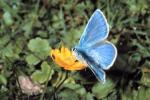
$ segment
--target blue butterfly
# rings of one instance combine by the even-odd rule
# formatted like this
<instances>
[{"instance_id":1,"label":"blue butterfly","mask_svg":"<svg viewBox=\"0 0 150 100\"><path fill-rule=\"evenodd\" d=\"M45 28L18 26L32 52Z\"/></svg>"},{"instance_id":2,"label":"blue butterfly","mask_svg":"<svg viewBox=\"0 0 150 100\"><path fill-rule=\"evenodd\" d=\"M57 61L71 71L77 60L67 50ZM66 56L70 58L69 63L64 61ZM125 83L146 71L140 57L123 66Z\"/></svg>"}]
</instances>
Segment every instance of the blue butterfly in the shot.
<instances>
[{"instance_id":1,"label":"blue butterfly","mask_svg":"<svg viewBox=\"0 0 150 100\"><path fill-rule=\"evenodd\" d=\"M78 45L73 48L74 56L75 54L76 58L88 66L92 71L98 79L100 81L105 82L105 74L104 70L108 70L114 63L116 59L117 55L117 50L115 46L111 43L105 40L108 36L109 32L109 27L106 19L102 12L98 9L93 13L93 14L89 20L81 37Z\"/></svg>"}]
</instances>

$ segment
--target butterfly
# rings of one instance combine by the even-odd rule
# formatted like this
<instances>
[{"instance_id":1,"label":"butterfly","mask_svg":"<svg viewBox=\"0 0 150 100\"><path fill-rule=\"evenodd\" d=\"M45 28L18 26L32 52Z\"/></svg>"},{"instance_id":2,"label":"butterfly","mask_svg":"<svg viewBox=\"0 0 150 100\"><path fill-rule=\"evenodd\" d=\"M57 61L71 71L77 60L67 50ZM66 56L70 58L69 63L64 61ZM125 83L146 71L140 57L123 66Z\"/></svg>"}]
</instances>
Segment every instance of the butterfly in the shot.
<instances>
[{"instance_id":1,"label":"butterfly","mask_svg":"<svg viewBox=\"0 0 150 100\"><path fill-rule=\"evenodd\" d=\"M101 10L97 9L96 9L89 20L85 28L81 37L78 45L77 45L72 49L74 54L78 60L82 62L88 66L92 71L99 81L103 82L104 84L106 76L104 70L108 70L114 63L116 59L117 55L117 50L115 46L115 45L110 42L106 40L108 36L109 32L109 27L106 19L104 15Z\"/></svg>"}]
</instances>

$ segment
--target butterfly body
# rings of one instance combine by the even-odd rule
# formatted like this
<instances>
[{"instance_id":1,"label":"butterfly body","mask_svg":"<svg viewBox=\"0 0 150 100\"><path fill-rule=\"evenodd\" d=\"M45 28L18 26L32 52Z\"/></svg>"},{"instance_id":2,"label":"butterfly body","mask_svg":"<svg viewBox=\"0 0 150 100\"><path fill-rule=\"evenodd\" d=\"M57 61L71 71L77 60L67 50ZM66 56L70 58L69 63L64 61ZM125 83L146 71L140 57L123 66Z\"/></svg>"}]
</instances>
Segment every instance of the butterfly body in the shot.
<instances>
[{"instance_id":1,"label":"butterfly body","mask_svg":"<svg viewBox=\"0 0 150 100\"><path fill-rule=\"evenodd\" d=\"M109 30L108 24L105 17L102 12L98 9L97 9L93 14L88 22L88 23L80 39L79 43L73 50L74 53L77 59L87 65L92 71L98 79L104 83L105 81L105 74L104 70L106 70L110 68L113 64L116 58L117 54L117 50L115 46L111 43L105 40L108 36Z\"/></svg>"}]
</instances>

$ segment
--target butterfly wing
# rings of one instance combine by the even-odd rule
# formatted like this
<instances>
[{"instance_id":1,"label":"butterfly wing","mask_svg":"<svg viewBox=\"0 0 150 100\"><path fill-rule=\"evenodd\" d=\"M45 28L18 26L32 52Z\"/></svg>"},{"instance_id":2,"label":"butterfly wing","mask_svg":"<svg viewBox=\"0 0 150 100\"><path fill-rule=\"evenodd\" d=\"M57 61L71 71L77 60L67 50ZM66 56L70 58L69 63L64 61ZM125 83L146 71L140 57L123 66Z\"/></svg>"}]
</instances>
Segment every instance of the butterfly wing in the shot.
<instances>
[{"instance_id":1,"label":"butterfly wing","mask_svg":"<svg viewBox=\"0 0 150 100\"><path fill-rule=\"evenodd\" d=\"M90 48L84 50L85 53L92 59L93 59L93 60L96 64L100 65L101 68L105 70L109 69L114 63L115 59L116 61L117 54L117 50L115 46L111 43L107 41L106 42L102 42L98 44L94 45Z\"/></svg>"},{"instance_id":2,"label":"butterfly wing","mask_svg":"<svg viewBox=\"0 0 150 100\"><path fill-rule=\"evenodd\" d=\"M108 24L106 19L102 12L98 9L93 13L93 14L89 20L87 25L83 33L83 34L80 39L79 46L80 47L84 46L85 47L89 47L93 45L98 42L105 40L107 38L109 30Z\"/></svg>"},{"instance_id":3,"label":"butterfly wing","mask_svg":"<svg viewBox=\"0 0 150 100\"><path fill-rule=\"evenodd\" d=\"M99 9L95 11L88 22L88 23L84 31L82 36L81 36L79 44L76 48L79 54L80 55L84 58L89 67L93 72L98 79L104 82L105 80L105 72L103 70L109 69L113 64L115 60L117 55L117 51L115 46L112 43L108 42L104 42L104 41L108 36L109 29L108 24L105 17L102 12Z\"/></svg>"},{"instance_id":4,"label":"butterfly wing","mask_svg":"<svg viewBox=\"0 0 150 100\"><path fill-rule=\"evenodd\" d=\"M77 48L79 49L75 49L74 51L77 58L80 58L80 61L86 62L85 63L92 71L99 81L102 81L104 84L105 80L105 73L101 67L101 66L96 63L95 62L93 58L92 60L92 57L88 55L84 49L82 48L83 49Z\"/></svg>"},{"instance_id":5,"label":"butterfly wing","mask_svg":"<svg viewBox=\"0 0 150 100\"><path fill-rule=\"evenodd\" d=\"M91 64L88 64L88 66L92 71L98 80L103 82L104 84L105 82L105 76L106 78L105 72L100 68L101 67L93 63L89 63ZM88 62L87 61L87 63L88 63Z\"/></svg>"}]
</instances>

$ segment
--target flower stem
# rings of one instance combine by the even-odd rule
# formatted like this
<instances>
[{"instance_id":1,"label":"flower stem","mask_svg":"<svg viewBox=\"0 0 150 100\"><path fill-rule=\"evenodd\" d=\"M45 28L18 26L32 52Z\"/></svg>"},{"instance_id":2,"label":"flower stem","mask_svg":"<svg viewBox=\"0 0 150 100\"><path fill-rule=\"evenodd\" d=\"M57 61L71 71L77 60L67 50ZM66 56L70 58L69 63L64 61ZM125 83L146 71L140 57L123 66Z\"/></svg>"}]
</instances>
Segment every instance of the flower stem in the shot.
<instances>
[{"instance_id":1,"label":"flower stem","mask_svg":"<svg viewBox=\"0 0 150 100\"><path fill-rule=\"evenodd\" d=\"M45 84L43 93L42 94L40 97L40 100L43 100L45 93L46 92L49 79L49 78L51 74L50 75L51 71L49 71L49 75Z\"/></svg>"}]
</instances>

